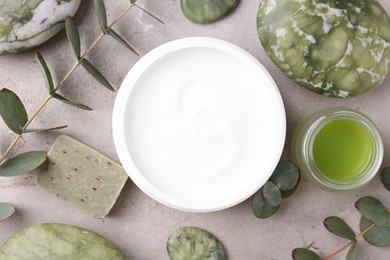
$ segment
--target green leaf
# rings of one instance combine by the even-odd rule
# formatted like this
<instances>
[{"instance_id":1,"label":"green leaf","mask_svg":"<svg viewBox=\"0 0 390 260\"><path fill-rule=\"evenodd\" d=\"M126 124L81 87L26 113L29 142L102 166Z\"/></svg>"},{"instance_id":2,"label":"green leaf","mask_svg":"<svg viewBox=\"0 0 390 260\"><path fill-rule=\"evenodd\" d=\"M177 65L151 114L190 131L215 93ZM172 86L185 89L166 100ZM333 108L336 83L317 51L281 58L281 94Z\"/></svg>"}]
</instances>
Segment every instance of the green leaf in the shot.
<instances>
[{"instance_id":1,"label":"green leaf","mask_svg":"<svg viewBox=\"0 0 390 260\"><path fill-rule=\"evenodd\" d=\"M385 167L387 168L384 168L382 172L381 179L385 187L389 192L390 190L390 167Z\"/></svg>"},{"instance_id":2,"label":"green leaf","mask_svg":"<svg viewBox=\"0 0 390 260\"><path fill-rule=\"evenodd\" d=\"M63 125L65 126L51 127L53 128L41 129L27 129L22 132L24 133L35 133L42 132L53 131L63 129L67 127L67 125Z\"/></svg>"},{"instance_id":3,"label":"green leaf","mask_svg":"<svg viewBox=\"0 0 390 260\"><path fill-rule=\"evenodd\" d=\"M373 245L381 247L385 247L390 246L390 227L388 226L382 226L374 225L372 228L363 235L364 239L369 243ZM363 231L371 225L373 223L371 221L363 217L362 217L360 221L360 227L361 231Z\"/></svg>"},{"instance_id":4,"label":"green leaf","mask_svg":"<svg viewBox=\"0 0 390 260\"><path fill-rule=\"evenodd\" d=\"M370 196L365 196L367 197L360 198L355 204L355 206L362 215L364 217L371 221L380 226L390 226L390 214L380 201L375 198Z\"/></svg>"},{"instance_id":5,"label":"green leaf","mask_svg":"<svg viewBox=\"0 0 390 260\"><path fill-rule=\"evenodd\" d=\"M65 27L67 36L70 43L73 49L75 55L78 60L80 60L81 54L80 38L79 34L78 29L73 19L73 18L68 16L65 22Z\"/></svg>"},{"instance_id":6,"label":"green leaf","mask_svg":"<svg viewBox=\"0 0 390 260\"><path fill-rule=\"evenodd\" d=\"M103 33L106 33L106 30L108 26L107 23L107 17L105 5L103 0L95 0L95 6L96 8L98 21L100 26Z\"/></svg>"},{"instance_id":7,"label":"green leaf","mask_svg":"<svg viewBox=\"0 0 390 260\"><path fill-rule=\"evenodd\" d=\"M53 97L56 99L67 104L83 110L91 111L92 109L89 107L85 105L71 101L68 99L56 93L55 94L54 92Z\"/></svg>"},{"instance_id":8,"label":"green leaf","mask_svg":"<svg viewBox=\"0 0 390 260\"><path fill-rule=\"evenodd\" d=\"M281 192L282 198L285 199L289 197L294 194L297 189L299 186L301 178L301 177L300 175L297 183L293 189L289 190L280 190Z\"/></svg>"},{"instance_id":9,"label":"green leaf","mask_svg":"<svg viewBox=\"0 0 390 260\"><path fill-rule=\"evenodd\" d=\"M111 28L107 28L106 33L112 37L114 39L127 48L138 56L140 55L131 47L129 43L128 43L118 34L112 29Z\"/></svg>"},{"instance_id":10,"label":"green leaf","mask_svg":"<svg viewBox=\"0 0 390 260\"><path fill-rule=\"evenodd\" d=\"M252 210L255 216L262 219L270 217L276 213L279 209L280 208L280 204L277 206L272 206L267 200L264 195L263 190L264 186L253 196L252 203Z\"/></svg>"},{"instance_id":11,"label":"green leaf","mask_svg":"<svg viewBox=\"0 0 390 260\"><path fill-rule=\"evenodd\" d=\"M47 157L46 152L40 151L34 151L20 154L6 161L0 165L0 176L6 177L10 177L22 175L31 171L35 169L45 162Z\"/></svg>"},{"instance_id":12,"label":"green leaf","mask_svg":"<svg viewBox=\"0 0 390 260\"><path fill-rule=\"evenodd\" d=\"M15 207L12 205L8 203L4 203L0 202L0 222L5 220L7 219L14 214L15 210Z\"/></svg>"},{"instance_id":13,"label":"green leaf","mask_svg":"<svg viewBox=\"0 0 390 260\"><path fill-rule=\"evenodd\" d=\"M317 254L310 250L305 248L297 248L293 250L292 255L293 260L321 260L321 259Z\"/></svg>"},{"instance_id":14,"label":"green leaf","mask_svg":"<svg viewBox=\"0 0 390 260\"><path fill-rule=\"evenodd\" d=\"M294 188L297 184L299 180L299 176L300 176L298 168L295 164L290 161L280 161L277 166L270 179L276 186L282 190L290 190Z\"/></svg>"},{"instance_id":15,"label":"green leaf","mask_svg":"<svg viewBox=\"0 0 390 260\"><path fill-rule=\"evenodd\" d=\"M268 181L269 182L266 182L263 188L263 191L264 197L269 204L273 206L278 206L281 204L282 198L281 193L278 187L273 183Z\"/></svg>"},{"instance_id":16,"label":"green leaf","mask_svg":"<svg viewBox=\"0 0 390 260\"><path fill-rule=\"evenodd\" d=\"M356 237L355 233L354 232L346 222L340 218L336 216L333 216L326 218L323 223L325 227L327 230L335 235L345 238L352 241L356 241L355 237Z\"/></svg>"},{"instance_id":17,"label":"green leaf","mask_svg":"<svg viewBox=\"0 0 390 260\"><path fill-rule=\"evenodd\" d=\"M104 86L110 90L112 91L116 91L114 89L104 76L86 59L82 59L81 61L81 65L99 82Z\"/></svg>"},{"instance_id":18,"label":"green leaf","mask_svg":"<svg viewBox=\"0 0 390 260\"><path fill-rule=\"evenodd\" d=\"M22 134L22 130L24 126L28 120L28 116L24 106L21 101L15 93L7 89L4 88L0 90L0 114L4 121L7 126L14 132L19 135Z\"/></svg>"},{"instance_id":19,"label":"green leaf","mask_svg":"<svg viewBox=\"0 0 390 260\"><path fill-rule=\"evenodd\" d=\"M54 85L51 73L44 59L39 52L36 52L36 57L41 66L42 70L45 80L45 82L50 94L54 93Z\"/></svg>"},{"instance_id":20,"label":"green leaf","mask_svg":"<svg viewBox=\"0 0 390 260\"><path fill-rule=\"evenodd\" d=\"M356 252L357 244L356 242L351 245L346 257L346 260L356 260Z\"/></svg>"}]
</instances>

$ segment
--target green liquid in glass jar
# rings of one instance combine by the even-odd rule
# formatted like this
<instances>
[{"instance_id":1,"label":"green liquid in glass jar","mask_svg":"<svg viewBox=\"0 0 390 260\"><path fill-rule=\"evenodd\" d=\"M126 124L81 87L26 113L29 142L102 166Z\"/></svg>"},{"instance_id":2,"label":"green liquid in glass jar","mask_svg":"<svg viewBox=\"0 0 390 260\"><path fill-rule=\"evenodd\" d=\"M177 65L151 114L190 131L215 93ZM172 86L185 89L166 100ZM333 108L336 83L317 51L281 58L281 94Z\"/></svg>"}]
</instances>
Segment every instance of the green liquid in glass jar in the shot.
<instances>
[{"instance_id":1,"label":"green liquid in glass jar","mask_svg":"<svg viewBox=\"0 0 390 260\"><path fill-rule=\"evenodd\" d=\"M367 166L370 160L372 152L372 145L369 134L363 127L353 120L340 119L330 122L322 127L315 138L313 146L313 158L315 163L322 174L334 180L350 180L360 175Z\"/></svg>"}]
</instances>

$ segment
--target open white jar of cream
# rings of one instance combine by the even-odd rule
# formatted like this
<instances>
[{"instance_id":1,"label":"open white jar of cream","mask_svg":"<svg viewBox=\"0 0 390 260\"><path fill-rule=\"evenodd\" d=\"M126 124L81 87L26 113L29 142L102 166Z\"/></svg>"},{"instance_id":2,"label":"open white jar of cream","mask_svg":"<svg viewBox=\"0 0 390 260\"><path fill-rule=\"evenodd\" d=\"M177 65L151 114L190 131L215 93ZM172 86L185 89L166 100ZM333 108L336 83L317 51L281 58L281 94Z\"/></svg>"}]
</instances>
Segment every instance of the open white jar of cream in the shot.
<instances>
[{"instance_id":1,"label":"open white jar of cream","mask_svg":"<svg viewBox=\"0 0 390 260\"><path fill-rule=\"evenodd\" d=\"M148 53L133 67L124 80L118 94L113 113L113 133L115 145L121 162L126 171L137 186L156 201L179 210L198 212L216 211L235 205L250 197L267 181L279 161L284 145L286 126L284 107L280 94L272 78L262 65L248 53L236 46L226 42L210 38L186 38L164 44Z\"/></svg>"}]
</instances>

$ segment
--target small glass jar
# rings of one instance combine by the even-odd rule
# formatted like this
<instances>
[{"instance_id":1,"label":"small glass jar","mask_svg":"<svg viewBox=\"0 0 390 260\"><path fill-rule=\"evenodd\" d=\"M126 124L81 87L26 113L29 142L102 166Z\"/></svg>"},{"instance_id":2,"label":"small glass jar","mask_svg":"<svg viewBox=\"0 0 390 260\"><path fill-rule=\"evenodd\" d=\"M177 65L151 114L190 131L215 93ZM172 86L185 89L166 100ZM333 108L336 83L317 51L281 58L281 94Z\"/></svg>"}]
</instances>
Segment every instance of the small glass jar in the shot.
<instances>
[{"instance_id":1,"label":"small glass jar","mask_svg":"<svg viewBox=\"0 0 390 260\"><path fill-rule=\"evenodd\" d=\"M312 181L317 185L324 188L335 191L344 191L357 189L368 183L377 173L381 165L383 157L383 143L380 135L374 123L363 114L355 110L347 108L332 108L326 110L320 111L310 116L300 124L295 133L293 138L292 149L292 153L293 159L299 168L304 177ZM317 166L313 154L313 146L316 138L321 129L329 123L339 119L350 120L357 124L366 131L369 137L371 145L371 154L366 165L360 174L351 179L345 180L337 180L330 178L321 172Z\"/></svg>"}]
</instances>

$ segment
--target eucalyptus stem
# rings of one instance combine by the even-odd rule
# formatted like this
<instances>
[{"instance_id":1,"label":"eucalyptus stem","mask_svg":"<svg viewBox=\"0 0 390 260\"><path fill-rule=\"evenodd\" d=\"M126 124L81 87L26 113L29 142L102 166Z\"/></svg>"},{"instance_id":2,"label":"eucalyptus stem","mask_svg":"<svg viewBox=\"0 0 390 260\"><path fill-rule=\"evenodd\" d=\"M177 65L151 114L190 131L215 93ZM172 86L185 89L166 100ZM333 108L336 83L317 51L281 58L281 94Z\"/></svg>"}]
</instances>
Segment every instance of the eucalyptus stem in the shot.
<instances>
[{"instance_id":1,"label":"eucalyptus stem","mask_svg":"<svg viewBox=\"0 0 390 260\"><path fill-rule=\"evenodd\" d=\"M65 82L73 73L76 69L81 63L81 62L89 53L100 41L105 35L104 33L101 33L92 44L84 53L80 58L72 67L61 81L57 85L54 90L54 92L48 95L38 108L31 116L27 122L22 128L22 132L27 129L27 128L32 122L36 117L43 109L49 101L49 100L53 98L53 94L61 87L63 86ZM0 158L0 165L4 161L7 156L15 146L20 138L22 138L23 133L18 135L17 135ZM113 27L117 23L123 18L123 16L127 14L136 3L131 3L108 27L109 28Z\"/></svg>"},{"instance_id":2,"label":"eucalyptus stem","mask_svg":"<svg viewBox=\"0 0 390 260\"><path fill-rule=\"evenodd\" d=\"M328 260L332 258L343 251L344 250L350 246L354 243L356 243L355 241L351 241L344 246L335 252L325 258L324 260ZM372 228L375 226L375 223L373 223L370 225L365 229L358 235L354 238L357 240L360 238ZM390 212L390 208L386 209Z\"/></svg>"}]
</instances>

